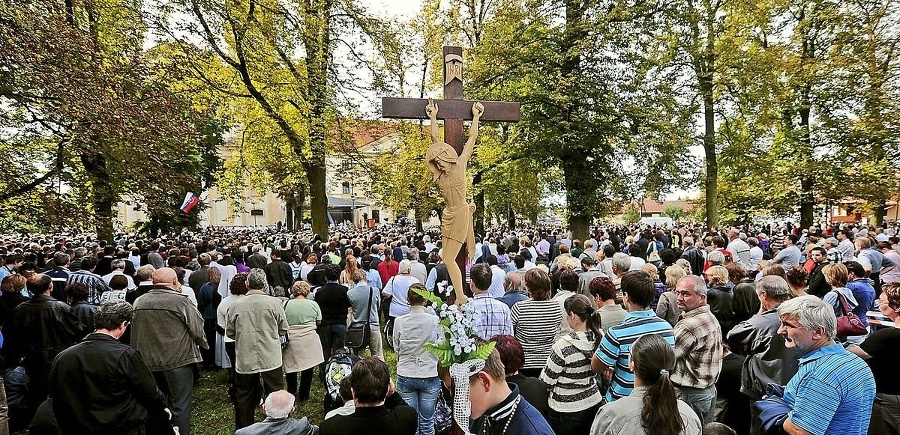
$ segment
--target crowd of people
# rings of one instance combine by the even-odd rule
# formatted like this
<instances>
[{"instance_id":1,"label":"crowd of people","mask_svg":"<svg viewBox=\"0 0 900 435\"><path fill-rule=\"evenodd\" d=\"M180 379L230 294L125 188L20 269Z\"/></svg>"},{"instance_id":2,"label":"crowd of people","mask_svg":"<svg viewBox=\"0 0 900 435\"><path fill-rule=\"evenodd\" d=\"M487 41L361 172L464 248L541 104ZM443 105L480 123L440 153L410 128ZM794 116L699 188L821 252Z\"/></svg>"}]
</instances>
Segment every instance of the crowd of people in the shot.
<instances>
[{"instance_id":1,"label":"crowd of people","mask_svg":"<svg viewBox=\"0 0 900 435\"><path fill-rule=\"evenodd\" d=\"M687 225L666 229L616 225L594 227L586 240L575 239L562 228L497 229L475 238L475 255L464 266L477 341L497 343L481 369L470 376L471 433L636 434L767 433L774 424L788 433L900 434L900 381L894 369L900 360L900 249L897 228L856 225L799 228L789 225L718 229ZM405 226L340 231L326 241L305 232L216 228L152 239L122 232L109 242L82 235L17 236L0 239L0 330L2 334L2 427L14 432L91 434L190 433L193 389L201 370L228 370L227 394L233 407L235 433L386 433L430 435L447 429L439 416L452 401L446 371L426 345L442 335L439 319L422 293L448 298L449 274L441 252L439 228L421 233ZM296 403L324 399L310 396L313 383L341 382L337 400L323 400L327 418L319 423L291 417ZM325 377L329 360L349 350L357 361L343 381ZM386 348L398 355L394 379L384 359ZM360 343L347 343L348 331L362 332ZM254 421L260 403L264 403L265 422Z\"/></svg>"}]
</instances>

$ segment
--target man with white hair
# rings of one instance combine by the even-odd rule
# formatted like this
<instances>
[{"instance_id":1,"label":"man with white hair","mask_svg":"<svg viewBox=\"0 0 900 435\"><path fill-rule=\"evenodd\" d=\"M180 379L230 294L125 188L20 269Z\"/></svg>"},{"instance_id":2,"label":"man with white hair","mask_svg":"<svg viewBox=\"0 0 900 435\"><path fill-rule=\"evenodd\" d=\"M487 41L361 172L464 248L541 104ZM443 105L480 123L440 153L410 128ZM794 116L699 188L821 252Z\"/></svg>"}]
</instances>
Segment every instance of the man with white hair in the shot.
<instances>
[{"instance_id":1,"label":"man with white hair","mask_svg":"<svg viewBox=\"0 0 900 435\"><path fill-rule=\"evenodd\" d=\"M112 271L102 277L103 280L108 286L113 276L120 275L124 275L128 283L126 289L129 290L136 288L133 280L131 276L125 274L125 264L126 260L117 258L112 260L111 265Z\"/></svg>"},{"instance_id":2,"label":"man with white hair","mask_svg":"<svg viewBox=\"0 0 900 435\"><path fill-rule=\"evenodd\" d=\"M725 249L733 254L734 261L740 264L746 268L751 270L750 253L750 247L748 243L741 239L739 229L733 228L728 231L729 243Z\"/></svg>"},{"instance_id":3,"label":"man with white hair","mask_svg":"<svg viewBox=\"0 0 900 435\"><path fill-rule=\"evenodd\" d=\"M410 264L410 275L418 280L422 284L426 284L428 273L426 265L419 261L419 253L418 249L414 247L410 247L406 253L406 257Z\"/></svg>"},{"instance_id":4,"label":"man with white hair","mask_svg":"<svg viewBox=\"0 0 900 435\"><path fill-rule=\"evenodd\" d=\"M621 281L621 277L630 270L632 257L624 253L616 253L612 259L612 271L614 275L612 279L615 286L617 295L616 302L620 303L622 300Z\"/></svg>"},{"instance_id":5,"label":"man with white hair","mask_svg":"<svg viewBox=\"0 0 900 435\"><path fill-rule=\"evenodd\" d=\"M801 354L798 371L785 386L783 398L790 409L783 424L784 431L791 434L807 434L818 433L863 435L868 429L875 393L875 382L871 369L863 360L835 342L836 330L836 320L833 307L811 294L784 301L777 310L781 323L778 333L784 337L786 347L796 350Z\"/></svg>"},{"instance_id":6,"label":"man with white hair","mask_svg":"<svg viewBox=\"0 0 900 435\"><path fill-rule=\"evenodd\" d=\"M319 427L310 423L307 417L296 419L289 416L295 410L294 403L295 399L293 395L285 390L280 390L268 394L262 407L267 419L236 431L234 435L255 435L278 434L311 435L319 434Z\"/></svg>"}]
</instances>

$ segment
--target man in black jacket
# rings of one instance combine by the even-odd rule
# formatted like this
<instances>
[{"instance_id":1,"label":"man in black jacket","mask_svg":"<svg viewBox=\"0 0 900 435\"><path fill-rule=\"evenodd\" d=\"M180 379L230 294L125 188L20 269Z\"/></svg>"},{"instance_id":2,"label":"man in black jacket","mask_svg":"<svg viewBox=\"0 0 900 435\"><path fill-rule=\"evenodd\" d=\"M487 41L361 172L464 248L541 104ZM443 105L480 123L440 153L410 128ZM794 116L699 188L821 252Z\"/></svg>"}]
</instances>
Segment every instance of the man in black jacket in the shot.
<instances>
[{"instance_id":1,"label":"man in black jacket","mask_svg":"<svg viewBox=\"0 0 900 435\"><path fill-rule=\"evenodd\" d=\"M274 250L271 255L272 262L264 266L263 269L265 272L269 288L280 287L289 293L293 280L291 267L282 258L290 258L290 253L278 250Z\"/></svg>"},{"instance_id":2,"label":"man in black jacket","mask_svg":"<svg viewBox=\"0 0 900 435\"><path fill-rule=\"evenodd\" d=\"M118 341L133 317L133 307L125 301L114 301L101 306L93 317L97 330L90 334L81 342L60 353L54 361L50 374L51 396L53 400L53 409L62 434L116 434L139 433L148 417L167 419L170 415L165 397L158 388L150 371L136 350Z\"/></svg>"},{"instance_id":3,"label":"man in black jacket","mask_svg":"<svg viewBox=\"0 0 900 435\"><path fill-rule=\"evenodd\" d=\"M54 358L57 354L77 342L84 334L75 315L68 304L58 301L49 295L53 287L52 279L47 275L35 274L27 282L27 288L35 296L16 307L10 330L4 328L4 332L14 355L23 358L23 365L29 377L28 389L29 403L33 411L46 399L48 392L47 376Z\"/></svg>"},{"instance_id":4,"label":"man in black jacket","mask_svg":"<svg viewBox=\"0 0 900 435\"><path fill-rule=\"evenodd\" d=\"M370 357L361 360L355 364L349 377L355 404L355 411L349 415L336 415L324 421L320 426L321 435L365 434L372 435L387 434L394 435L415 434L418 427L418 413L404 401L394 389L386 363L374 357Z\"/></svg>"}]
</instances>

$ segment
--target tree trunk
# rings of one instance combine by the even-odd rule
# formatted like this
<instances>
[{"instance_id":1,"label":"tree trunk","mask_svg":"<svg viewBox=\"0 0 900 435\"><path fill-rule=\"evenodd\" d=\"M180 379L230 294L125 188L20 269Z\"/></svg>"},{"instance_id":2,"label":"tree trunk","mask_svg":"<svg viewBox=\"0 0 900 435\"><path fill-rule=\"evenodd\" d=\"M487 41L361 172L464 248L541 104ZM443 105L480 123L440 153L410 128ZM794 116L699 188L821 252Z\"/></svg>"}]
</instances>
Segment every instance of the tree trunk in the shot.
<instances>
[{"instance_id":1,"label":"tree trunk","mask_svg":"<svg viewBox=\"0 0 900 435\"><path fill-rule=\"evenodd\" d=\"M801 94L802 95L801 106L799 112L800 118L800 122L799 126L801 135L799 145L803 154L803 166L800 176L800 184L801 188L800 197L800 224L801 228L809 228L813 222L813 214L815 202L813 191L815 182L812 155L811 134L809 121L811 104L809 95L811 90L808 85Z\"/></svg>"},{"instance_id":2,"label":"tree trunk","mask_svg":"<svg viewBox=\"0 0 900 435\"><path fill-rule=\"evenodd\" d=\"M507 202L506 207L507 214L506 218L507 222L507 227L512 229L516 228L516 215L512 206L511 202Z\"/></svg>"},{"instance_id":3,"label":"tree trunk","mask_svg":"<svg viewBox=\"0 0 900 435\"><path fill-rule=\"evenodd\" d=\"M474 174L472 182L472 186L475 192L473 200L476 208L473 219L474 221L474 229L475 233L483 237L485 234L485 197L483 189L480 187L483 180L483 171L479 171Z\"/></svg>"},{"instance_id":4,"label":"tree trunk","mask_svg":"<svg viewBox=\"0 0 900 435\"><path fill-rule=\"evenodd\" d=\"M306 168L310 191L310 208L313 232L324 240L328 240L327 201L325 184L326 180L326 170L325 157L328 151L326 142L327 132L326 117L330 103L328 89L328 67L331 63L330 42L330 16L333 4L332 0L319 0L308 3L307 10L308 15L315 18L317 26L310 28L304 36L308 82L306 91L307 103L310 108L309 119L309 142L310 154L309 163ZM299 151L295 146L295 152Z\"/></svg>"},{"instance_id":5,"label":"tree trunk","mask_svg":"<svg viewBox=\"0 0 900 435\"><path fill-rule=\"evenodd\" d=\"M707 34L706 52L704 54L698 73L698 85L702 95L704 115L704 129L703 144L705 155L706 168L705 181L705 201L706 221L709 228L718 227L719 222L717 197L718 193L718 168L715 129L715 107L713 78L714 70L714 34L711 28ZM707 23L708 27L715 23Z\"/></svg>"},{"instance_id":6,"label":"tree trunk","mask_svg":"<svg viewBox=\"0 0 900 435\"><path fill-rule=\"evenodd\" d=\"M81 155L81 161L91 180L91 203L94 211L95 229L98 240L104 240L111 243L114 235L112 217L112 209L115 202L115 196L110 181L110 177L105 158L102 154L96 153Z\"/></svg>"},{"instance_id":7,"label":"tree trunk","mask_svg":"<svg viewBox=\"0 0 900 435\"><path fill-rule=\"evenodd\" d=\"M324 158L321 165L310 165L307 169L307 177L310 187L310 206L312 221L312 230L314 234L318 235L324 240L328 240L327 198L325 185L326 171L324 164Z\"/></svg>"},{"instance_id":8,"label":"tree trunk","mask_svg":"<svg viewBox=\"0 0 900 435\"><path fill-rule=\"evenodd\" d=\"M887 211L887 206L884 200L872 208L872 218L870 224L876 226L880 226L884 223Z\"/></svg>"}]
</instances>

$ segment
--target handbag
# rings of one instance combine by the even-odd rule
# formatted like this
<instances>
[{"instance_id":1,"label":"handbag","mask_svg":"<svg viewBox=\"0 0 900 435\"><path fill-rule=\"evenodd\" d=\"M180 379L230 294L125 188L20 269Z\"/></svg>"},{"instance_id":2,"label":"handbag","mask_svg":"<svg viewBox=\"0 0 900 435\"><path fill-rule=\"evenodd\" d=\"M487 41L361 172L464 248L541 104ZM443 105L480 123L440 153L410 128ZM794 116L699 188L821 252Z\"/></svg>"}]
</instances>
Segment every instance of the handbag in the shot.
<instances>
[{"instance_id":1,"label":"handbag","mask_svg":"<svg viewBox=\"0 0 900 435\"><path fill-rule=\"evenodd\" d=\"M361 324L351 324L346 334L345 343L346 347L353 349L360 349L365 347L369 341L370 327L371 301L373 296L374 288L370 287L370 292L366 309L366 322Z\"/></svg>"},{"instance_id":2,"label":"handbag","mask_svg":"<svg viewBox=\"0 0 900 435\"><path fill-rule=\"evenodd\" d=\"M766 435L777 435L784 434L783 425L786 420L791 409L787 404L783 397L783 388L779 385L769 383L767 387L767 394L760 400L756 401L753 405L757 410L761 424L760 428L762 433Z\"/></svg>"},{"instance_id":3,"label":"handbag","mask_svg":"<svg viewBox=\"0 0 900 435\"><path fill-rule=\"evenodd\" d=\"M652 240L650 242L652 246L652 250L649 254L648 257L648 261L652 263L656 263L661 261L661 259L658 252L658 249L656 241Z\"/></svg>"},{"instance_id":4,"label":"handbag","mask_svg":"<svg viewBox=\"0 0 900 435\"><path fill-rule=\"evenodd\" d=\"M842 337L865 335L868 333L868 329L862 322L857 315L852 312L849 307L845 297L839 292L833 290L837 295L840 302L843 315L837 318L837 336Z\"/></svg>"},{"instance_id":5,"label":"handbag","mask_svg":"<svg viewBox=\"0 0 900 435\"><path fill-rule=\"evenodd\" d=\"M445 397L445 393L442 385L438 395L438 400L436 404L434 415L434 419L435 433L438 435L451 435L453 431L453 414L452 409Z\"/></svg>"}]
</instances>

